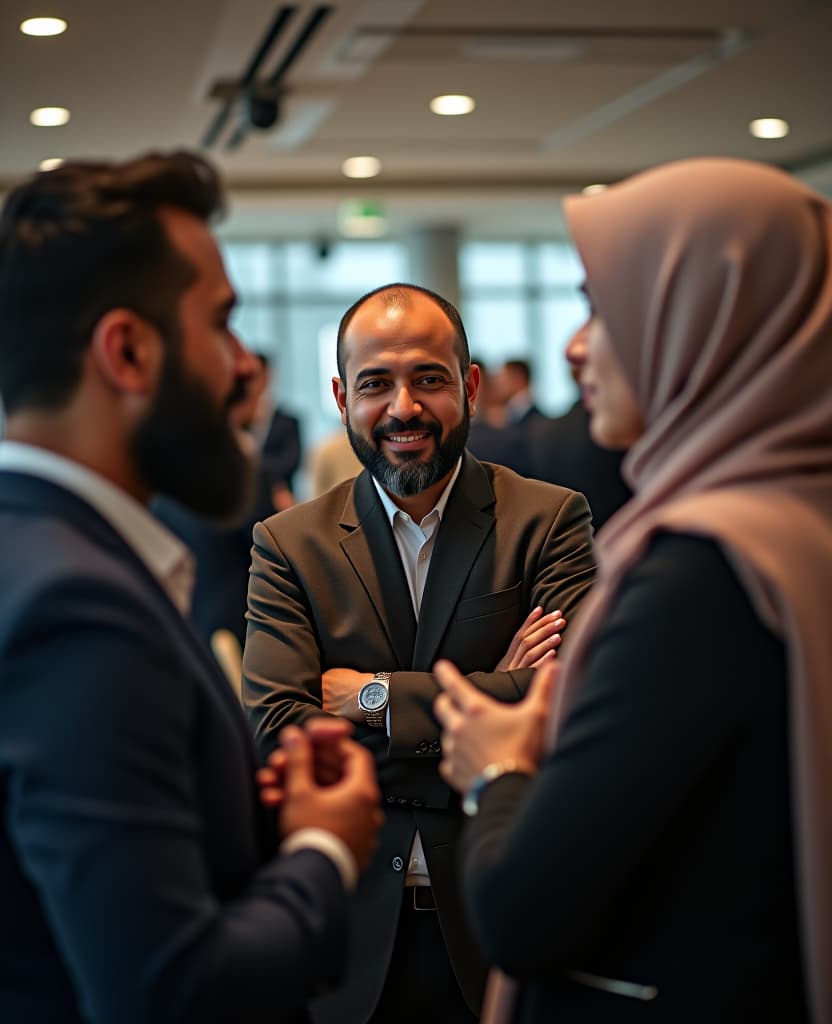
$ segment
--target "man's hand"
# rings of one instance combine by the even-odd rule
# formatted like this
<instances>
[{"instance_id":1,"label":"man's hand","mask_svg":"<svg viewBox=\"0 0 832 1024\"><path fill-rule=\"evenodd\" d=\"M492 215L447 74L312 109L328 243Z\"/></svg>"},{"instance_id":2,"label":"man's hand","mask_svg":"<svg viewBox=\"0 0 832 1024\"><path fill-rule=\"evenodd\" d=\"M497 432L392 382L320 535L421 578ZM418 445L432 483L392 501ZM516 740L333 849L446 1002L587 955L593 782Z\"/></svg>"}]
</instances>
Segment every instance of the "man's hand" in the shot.
<instances>
[{"instance_id":1,"label":"man's hand","mask_svg":"<svg viewBox=\"0 0 832 1024\"><path fill-rule=\"evenodd\" d=\"M352 725L344 719L334 719L321 716L309 720L305 725L305 731L312 744L315 782L320 786L331 785L342 777L344 753L341 742L352 734ZM287 753L284 748L278 748L269 755L266 766L257 771L256 780L260 789L260 800L265 806L276 807L282 802L285 791L285 776Z\"/></svg>"},{"instance_id":2,"label":"man's hand","mask_svg":"<svg viewBox=\"0 0 832 1024\"><path fill-rule=\"evenodd\" d=\"M496 671L504 671L523 668L537 668L546 661L554 658L561 641L561 630L566 626L566 621L559 610L544 615L542 607L535 607L515 634L506 653L496 667Z\"/></svg>"},{"instance_id":3,"label":"man's hand","mask_svg":"<svg viewBox=\"0 0 832 1024\"><path fill-rule=\"evenodd\" d=\"M281 733L281 743L285 753L283 793L279 811L280 834L285 837L303 828L319 828L335 834L347 845L362 871L368 864L376 845L377 834L383 820L380 808L380 793L376 779L375 765L371 754L359 744L345 737L337 743L340 754L340 778L328 785L320 786L315 778L315 756L313 741L303 730L295 726L286 726Z\"/></svg>"},{"instance_id":4,"label":"man's hand","mask_svg":"<svg viewBox=\"0 0 832 1024\"><path fill-rule=\"evenodd\" d=\"M434 675L442 691L434 703L434 711L442 727L440 775L459 793L467 792L475 778L488 764L513 759L531 774L535 773L542 757L544 730L550 707L552 690L558 667L550 658L537 671L525 698L520 703L508 704L496 701L471 685L450 662L440 661L434 667Z\"/></svg>"},{"instance_id":5,"label":"man's hand","mask_svg":"<svg viewBox=\"0 0 832 1024\"><path fill-rule=\"evenodd\" d=\"M358 724L365 724L365 716L358 706L358 695L361 688L373 678L373 673L364 673L348 668L331 668L322 674L322 702L323 710L335 715L338 715Z\"/></svg>"}]
</instances>

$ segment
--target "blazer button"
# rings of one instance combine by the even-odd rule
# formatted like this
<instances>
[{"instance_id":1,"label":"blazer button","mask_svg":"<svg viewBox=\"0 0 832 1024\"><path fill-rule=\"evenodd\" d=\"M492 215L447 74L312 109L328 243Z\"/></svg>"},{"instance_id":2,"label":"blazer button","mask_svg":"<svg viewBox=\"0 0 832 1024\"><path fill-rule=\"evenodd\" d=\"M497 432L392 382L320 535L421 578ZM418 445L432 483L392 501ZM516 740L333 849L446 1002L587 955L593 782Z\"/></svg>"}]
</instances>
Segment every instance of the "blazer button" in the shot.
<instances>
[{"instance_id":1,"label":"blazer button","mask_svg":"<svg viewBox=\"0 0 832 1024\"><path fill-rule=\"evenodd\" d=\"M429 745L427 741L423 740L418 744L417 749L417 753L426 753L429 749Z\"/></svg>"},{"instance_id":2,"label":"blazer button","mask_svg":"<svg viewBox=\"0 0 832 1024\"><path fill-rule=\"evenodd\" d=\"M435 753L440 752L440 743L438 739L434 739L430 745L430 750Z\"/></svg>"},{"instance_id":3,"label":"blazer button","mask_svg":"<svg viewBox=\"0 0 832 1024\"><path fill-rule=\"evenodd\" d=\"M404 862L402 858L397 856L392 859L391 865L394 871L399 872L403 870Z\"/></svg>"}]
</instances>

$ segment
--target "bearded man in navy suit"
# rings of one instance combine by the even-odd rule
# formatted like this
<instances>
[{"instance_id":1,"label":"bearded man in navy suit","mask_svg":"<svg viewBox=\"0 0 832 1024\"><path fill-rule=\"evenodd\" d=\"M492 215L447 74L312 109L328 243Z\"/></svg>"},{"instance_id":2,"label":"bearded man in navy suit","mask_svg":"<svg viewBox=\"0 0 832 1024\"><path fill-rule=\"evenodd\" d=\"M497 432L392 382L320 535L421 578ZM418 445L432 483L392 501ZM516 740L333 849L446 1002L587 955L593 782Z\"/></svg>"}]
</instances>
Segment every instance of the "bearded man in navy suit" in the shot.
<instances>
[{"instance_id":1,"label":"bearded man in navy suit","mask_svg":"<svg viewBox=\"0 0 832 1024\"><path fill-rule=\"evenodd\" d=\"M251 371L251 358L228 326L234 295L206 221L222 199L214 170L197 156L151 155L122 165L72 163L36 176L9 194L0 222L0 385L8 437L0 445L0 903L0 1020L47 1022L184 1022L297 1020L307 999L337 977L343 963L349 886L370 855L380 817L371 757L344 732L289 730L273 782L280 800L280 851L274 815L261 809L255 784L256 761L246 726L228 683L186 620L193 566L185 548L146 511L152 492L165 492L203 515L227 515L246 494L247 462L229 424L229 414Z\"/></svg>"}]
</instances>

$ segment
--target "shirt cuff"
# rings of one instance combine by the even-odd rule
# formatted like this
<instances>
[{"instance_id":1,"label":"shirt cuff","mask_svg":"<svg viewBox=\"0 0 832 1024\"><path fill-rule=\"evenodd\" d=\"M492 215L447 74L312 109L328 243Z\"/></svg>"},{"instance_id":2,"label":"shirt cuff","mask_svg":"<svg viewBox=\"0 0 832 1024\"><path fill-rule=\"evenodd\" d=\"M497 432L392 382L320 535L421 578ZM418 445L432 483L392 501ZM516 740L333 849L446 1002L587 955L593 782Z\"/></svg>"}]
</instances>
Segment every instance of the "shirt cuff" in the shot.
<instances>
[{"instance_id":1,"label":"shirt cuff","mask_svg":"<svg viewBox=\"0 0 832 1024\"><path fill-rule=\"evenodd\" d=\"M333 833L322 829L311 827L297 830L282 841L279 847L280 854L287 855L306 849L314 849L328 857L334 864L338 871L345 889L350 892L355 889L358 879L358 867L354 857L345 843Z\"/></svg>"}]
</instances>

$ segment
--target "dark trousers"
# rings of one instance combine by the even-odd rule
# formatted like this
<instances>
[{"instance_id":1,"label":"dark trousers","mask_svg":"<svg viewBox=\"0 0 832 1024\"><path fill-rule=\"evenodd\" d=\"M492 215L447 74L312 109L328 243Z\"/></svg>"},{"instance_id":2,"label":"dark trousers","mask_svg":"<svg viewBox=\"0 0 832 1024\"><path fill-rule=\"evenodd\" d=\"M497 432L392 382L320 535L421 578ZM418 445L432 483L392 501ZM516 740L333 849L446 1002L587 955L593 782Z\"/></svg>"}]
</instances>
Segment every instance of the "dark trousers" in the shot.
<instances>
[{"instance_id":1,"label":"dark trousers","mask_svg":"<svg viewBox=\"0 0 832 1024\"><path fill-rule=\"evenodd\" d=\"M475 1024L477 1017L468 1009L457 983L446 950L436 909L414 909L414 894L412 888L405 888L402 907L390 966L378 1006L371 1019L371 1024L424 1024L434 1022L445 1024ZM429 892L420 891L421 902L431 904Z\"/></svg>"}]
</instances>

